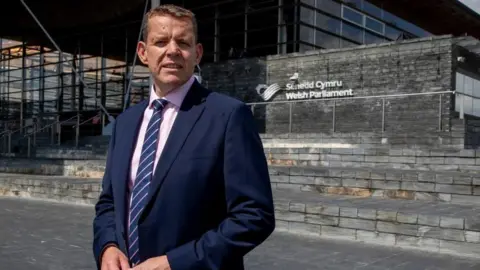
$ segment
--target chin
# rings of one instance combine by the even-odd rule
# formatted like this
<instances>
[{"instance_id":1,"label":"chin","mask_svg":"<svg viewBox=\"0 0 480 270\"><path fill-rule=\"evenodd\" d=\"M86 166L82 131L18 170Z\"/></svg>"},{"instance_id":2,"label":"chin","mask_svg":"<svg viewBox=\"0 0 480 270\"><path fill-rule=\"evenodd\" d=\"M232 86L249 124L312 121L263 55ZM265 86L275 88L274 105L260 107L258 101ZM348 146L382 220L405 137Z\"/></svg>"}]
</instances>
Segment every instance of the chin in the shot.
<instances>
[{"instance_id":1,"label":"chin","mask_svg":"<svg viewBox=\"0 0 480 270\"><path fill-rule=\"evenodd\" d=\"M169 75L167 76L163 76L160 78L158 78L158 81L164 84L178 85L183 84L185 80L178 76Z\"/></svg>"}]
</instances>

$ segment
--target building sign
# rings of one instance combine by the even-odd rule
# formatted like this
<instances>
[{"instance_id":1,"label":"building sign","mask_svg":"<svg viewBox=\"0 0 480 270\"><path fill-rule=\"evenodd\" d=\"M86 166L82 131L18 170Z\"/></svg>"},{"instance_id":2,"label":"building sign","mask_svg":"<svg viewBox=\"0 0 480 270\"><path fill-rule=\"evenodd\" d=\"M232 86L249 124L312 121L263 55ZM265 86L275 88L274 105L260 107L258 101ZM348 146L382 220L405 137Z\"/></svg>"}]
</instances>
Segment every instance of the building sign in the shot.
<instances>
[{"instance_id":1,"label":"building sign","mask_svg":"<svg viewBox=\"0 0 480 270\"><path fill-rule=\"evenodd\" d=\"M257 93L266 101L272 99L274 95L281 91L284 93L287 100L312 99L316 99L338 97L346 97L354 95L352 89L342 89L344 82L335 80L329 81L306 81L298 82L298 73L296 73L290 78L290 82L283 87L276 83L269 85L261 84L256 87Z\"/></svg>"}]
</instances>

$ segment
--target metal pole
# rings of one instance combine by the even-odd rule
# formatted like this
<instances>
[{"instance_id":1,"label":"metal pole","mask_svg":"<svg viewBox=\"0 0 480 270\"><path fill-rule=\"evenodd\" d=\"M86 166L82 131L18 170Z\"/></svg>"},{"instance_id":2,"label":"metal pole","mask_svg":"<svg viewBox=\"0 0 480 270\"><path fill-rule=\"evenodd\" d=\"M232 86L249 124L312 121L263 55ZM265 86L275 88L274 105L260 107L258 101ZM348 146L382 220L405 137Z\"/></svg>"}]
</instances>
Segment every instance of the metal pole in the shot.
<instances>
[{"instance_id":1,"label":"metal pole","mask_svg":"<svg viewBox=\"0 0 480 270\"><path fill-rule=\"evenodd\" d=\"M244 44L243 51L245 52L247 51L248 43L248 19L249 3L250 5L249 0L247 0L245 1L244 12Z\"/></svg>"},{"instance_id":2,"label":"metal pole","mask_svg":"<svg viewBox=\"0 0 480 270\"><path fill-rule=\"evenodd\" d=\"M283 54L282 46L283 47L284 46L283 41L283 24L282 26L283 20L283 0L278 0L278 9L277 14L278 12L277 29L277 54Z\"/></svg>"},{"instance_id":3,"label":"metal pole","mask_svg":"<svg viewBox=\"0 0 480 270\"><path fill-rule=\"evenodd\" d=\"M336 115L336 100L334 100L333 107L333 111L332 116L333 114L332 119L333 117L332 122L332 127L334 133L335 131L335 125L336 119L335 121Z\"/></svg>"},{"instance_id":4,"label":"metal pole","mask_svg":"<svg viewBox=\"0 0 480 270\"><path fill-rule=\"evenodd\" d=\"M24 109L25 105L25 94L27 77L26 70L27 72L26 65L26 42L22 40L22 68L21 75L22 79L21 86L21 92L20 97L21 95L20 106L20 134L24 134L25 111Z\"/></svg>"},{"instance_id":5,"label":"metal pole","mask_svg":"<svg viewBox=\"0 0 480 270\"><path fill-rule=\"evenodd\" d=\"M31 147L30 143L31 145L31 139L29 135L27 138L27 154L29 158L31 154Z\"/></svg>"},{"instance_id":6,"label":"metal pole","mask_svg":"<svg viewBox=\"0 0 480 270\"><path fill-rule=\"evenodd\" d=\"M292 131L292 117L293 103L290 103L289 106L289 133L293 132Z\"/></svg>"},{"instance_id":7,"label":"metal pole","mask_svg":"<svg viewBox=\"0 0 480 270\"><path fill-rule=\"evenodd\" d=\"M11 134L13 133L9 132L8 137L8 153L11 154Z\"/></svg>"},{"instance_id":8,"label":"metal pole","mask_svg":"<svg viewBox=\"0 0 480 270\"><path fill-rule=\"evenodd\" d=\"M52 125L51 128L51 145L55 144L54 143L55 128L55 125Z\"/></svg>"},{"instance_id":9,"label":"metal pole","mask_svg":"<svg viewBox=\"0 0 480 270\"><path fill-rule=\"evenodd\" d=\"M123 112L125 110L128 104L130 99L129 98L131 89L132 81L133 74L135 69L135 65L137 57L137 53L135 51L132 63L132 68L129 74L128 81L128 85L124 100ZM138 37L137 42L141 41L142 36L142 32L143 26L145 22L145 13L146 15L149 0L146 0L143 15L141 26ZM152 8L157 6L160 5L160 0L152 0L151 4ZM128 68L128 62L127 64L127 70Z\"/></svg>"},{"instance_id":10,"label":"metal pole","mask_svg":"<svg viewBox=\"0 0 480 270\"><path fill-rule=\"evenodd\" d=\"M58 121L57 125L58 139L57 137L58 141L58 145L62 144L61 143L61 125Z\"/></svg>"},{"instance_id":11,"label":"metal pole","mask_svg":"<svg viewBox=\"0 0 480 270\"><path fill-rule=\"evenodd\" d=\"M438 118L439 116L438 121L438 127L439 131L442 131L442 96L440 93L439 98L439 109Z\"/></svg>"},{"instance_id":12,"label":"metal pole","mask_svg":"<svg viewBox=\"0 0 480 270\"><path fill-rule=\"evenodd\" d=\"M78 148L79 142L79 137L80 121L80 114L78 114L77 117L76 129L75 140L75 147Z\"/></svg>"},{"instance_id":13,"label":"metal pole","mask_svg":"<svg viewBox=\"0 0 480 270\"><path fill-rule=\"evenodd\" d=\"M50 36L48 32L43 26L32 11L24 1L25 0L20 0L20 1L30 14L39 26L43 31L47 37L51 42L59 53L64 56L63 57L65 62L68 63L69 60L67 58L63 53L52 37ZM77 69L72 65L70 64L71 67L74 72L84 86L85 89L90 90L90 89L83 80L79 74ZM114 119L108 112L105 107L100 104L100 107L109 118L110 121L114 121Z\"/></svg>"},{"instance_id":14,"label":"metal pole","mask_svg":"<svg viewBox=\"0 0 480 270\"><path fill-rule=\"evenodd\" d=\"M219 12L218 5L215 5L214 25L214 61L215 63L219 61L219 45L220 47L219 40L219 36L220 28L218 20L219 14Z\"/></svg>"},{"instance_id":15,"label":"metal pole","mask_svg":"<svg viewBox=\"0 0 480 270\"><path fill-rule=\"evenodd\" d=\"M33 130L34 128L33 133L33 145L36 146L36 137L37 127L37 123L34 123Z\"/></svg>"},{"instance_id":16,"label":"metal pole","mask_svg":"<svg viewBox=\"0 0 480 270\"><path fill-rule=\"evenodd\" d=\"M458 103L460 103L459 114L459 119L464 119L464 100L463 95L459 94L458 93L456 98L459 98L460 102Z\"/></svg>"},{"instance_id":17,"label":"metal pole","mask_svg":"<svg viewBox=\"0 0 480 270\"><path fill-rule=\"evenodd\" d=\"M383 97L382 102L382 132L386 131L385 130L385 100Z\"/></svg>"}]
</instances>

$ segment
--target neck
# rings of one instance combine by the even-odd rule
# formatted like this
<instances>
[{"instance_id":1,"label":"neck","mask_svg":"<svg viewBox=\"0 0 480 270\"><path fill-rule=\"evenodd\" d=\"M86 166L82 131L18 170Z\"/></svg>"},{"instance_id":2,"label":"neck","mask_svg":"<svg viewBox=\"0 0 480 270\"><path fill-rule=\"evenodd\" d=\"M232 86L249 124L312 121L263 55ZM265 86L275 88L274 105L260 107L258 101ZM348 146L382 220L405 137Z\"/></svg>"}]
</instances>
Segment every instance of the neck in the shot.
<instances>
[{"instance_id":1,"label":"neck","mask_svg":"<svg viewBox=\"0 0 480 270\"><path fill-rule=\"evenodd\" d=\"M159 98L163 98L164 97L179 87L180 87L180 85L162 84L163 83L154 82L155 88L155 92Z\"/></svg>"},{"instance_id":2,"label":"neck","mask_svg":"<svg viewBox=\"0 0 480 270\"><path fill-rule=\"evenodd\" d=\"M186 81L174 84L167 84L156 81L154 81L155 89L155 91L158 97L161 98L165 97L167 95L171 92L174 91L179 88L186 83L187 83L190 78L189 76L189 79Z\"/></svg>"}]
</instances>

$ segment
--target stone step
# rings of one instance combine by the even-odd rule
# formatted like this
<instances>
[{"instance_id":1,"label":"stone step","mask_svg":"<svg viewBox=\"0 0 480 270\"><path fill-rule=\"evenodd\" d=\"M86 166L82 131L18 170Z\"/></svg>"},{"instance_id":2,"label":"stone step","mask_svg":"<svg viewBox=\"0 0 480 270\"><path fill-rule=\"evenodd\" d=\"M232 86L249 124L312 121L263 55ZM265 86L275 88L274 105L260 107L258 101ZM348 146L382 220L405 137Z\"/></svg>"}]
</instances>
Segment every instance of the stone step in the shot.
<instances>
[{"instance_id":1,"label":"stone step","mask_svg":"<svg viewBox=\"0 0 480 270\"><path fill-rule=\"evenodd\" d=\"M414 170L437 171L452 171L475 172L480 171L480 151L469 149L455 150L437 149L427 150L371 148L373 149L347 148L277 148L265 148L265 153L267 157L269 164L274 165L299 166L316 166L370 168L395 169Z\"/></svg>"},{"instance_id":2,"label":"stone step","mask_svg":"<svg viewBox=\"0 0 480 270\"><path fill-rule=\"evenodd\" d=\"M327 238L339 239L384 245L418 249L427 251L454 254L475 257L480 256L480 209L476 206L470 206L418 201L394 200L389 200L373 198L363 198L344 196L323 196L310 192L274 191L277 224L277 228L290 232Z\"/></svg>"},{"instance_id":3,"label":"stone step","mask_svg":"<svg viewBox=\"0 0 480 270\"><path fill-rule=\"evenodd\" d=\"M430 132L432 133L421 132L417 133L413 132L404 133L378 132L352 132L344 133L340 132L330 133L326 132L310 133L291 133L279 134L265 133L260 135L266 147L323 147L321 148L333 147L346 148L344 147L367 148L377 147L398 148L423 149L428 148L444 148L463 149L465 145L465 132L464 129L455 131Z\"/></svg>"},{"instance_id":4,"label":"stone step","mask_svg":"<svg viewBox=\"0 0 480 270\"><path fill-rule=\"evenodd\" d=\"M396 133L388 132L342 132L328 133L324 132L308 133L261 133L260 136L263 139L305 139L328 138L402 138L406 137L415 138L436 138L440 137L445 138L456 137L461 138L464 134L464 130L459 131L452 131L432 132L428 133L422 132L417 133L411 132L406 133L394 132Z\"/></svg>"},{"instance_id":5,"label":"stone step","mask_svg":"<svg viewBox=\"0 0 480 270\"><path fill-rule=\"evenodd\" d=\"M361 168L327 167L296 167L270 166L269 171L273 190L310 191L322 194L346 195L364 197L432 201L469 205L474 204L480 206L480 173L470 173L406 170Z\"/></svg>"},{"instance_id":6,"label":"stone step","mask_svg":"<svg viewBox=\"0 0 480 270\"><path fill-rule=\"evenodd\" d=\"M11 157L9 158L4 158L0 159L0 173L26 174L31 175L41 175L72 176L96 178L102 177L104 173L106 160L102 159L95 160L91 159L79 160L80 159L50 158L21 158Z\"/></svg>"},{"instance_id":7,"label":"stone step","mask_svg":"<svg viewBox=\"0 0 480 270\"><path fill-rule=\"evenodd\" d=\"M474 257L480 256L480 211L477 206L471 206L417 201L395 200L389 200L374 198L362 198L347 196L324 196L311 192L274 191L276 222L277 230L306 235L312 235L323 238L329 238L416 249ZM48 176L9 174L0 174L0 195L33 198L71 203L92 205L97 201L101 187L101 179L90 179L60 176Z\"/></svg>"},{"instance_id":8,"label":"stone step","mask_svg":"<svg viewBox=\"0 0 480 270\"><path fill-rule=\"evenodd\" d=\"M327 138L307 139L309 138L301 139L261 139L265 147L318 147L327 148L331 147L344 148L350 147L351 148L370 148L379 147L399 149L400 148L419 149L440 148L463 149L465 145L464 142L464 135L462 138L454 139L430 138L349 138Z\"/></svg>"}]
</instances>

